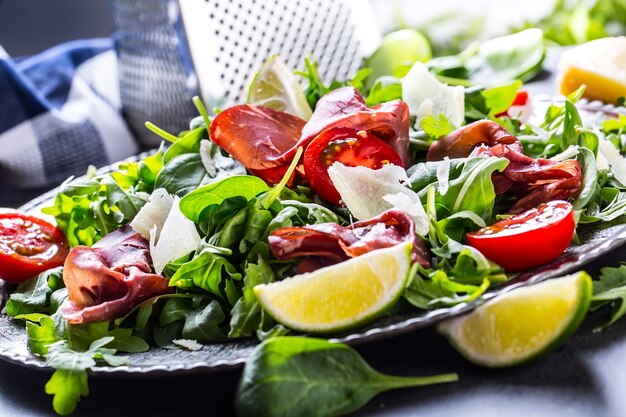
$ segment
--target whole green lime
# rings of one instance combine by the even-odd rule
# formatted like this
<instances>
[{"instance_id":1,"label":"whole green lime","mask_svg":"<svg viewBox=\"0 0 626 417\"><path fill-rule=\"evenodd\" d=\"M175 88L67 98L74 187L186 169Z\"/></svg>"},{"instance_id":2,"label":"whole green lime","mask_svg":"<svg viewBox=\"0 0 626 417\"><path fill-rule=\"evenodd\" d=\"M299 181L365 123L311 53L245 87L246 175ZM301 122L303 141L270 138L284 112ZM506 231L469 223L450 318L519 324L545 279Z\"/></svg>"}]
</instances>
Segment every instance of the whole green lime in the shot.
<instances>
[{"instance_id":1,"label":"whole green lime","mask_svg":"<svg viewBox=\"0 0 626 417\"><path fill-rule=\"evenodd\" d=\"M386 75L392 75L399 78L403 77L408 71L414 63L418 61L423 62L430 60L432 56L430 44L426 37L421 33L414 29L403 29L397 31L391 32L384 36L381 44L377 50L367 59L366 66L372 69L372 73L368 78L368 86L371 86L377 78Z\"/></svg>"}]
</instances>

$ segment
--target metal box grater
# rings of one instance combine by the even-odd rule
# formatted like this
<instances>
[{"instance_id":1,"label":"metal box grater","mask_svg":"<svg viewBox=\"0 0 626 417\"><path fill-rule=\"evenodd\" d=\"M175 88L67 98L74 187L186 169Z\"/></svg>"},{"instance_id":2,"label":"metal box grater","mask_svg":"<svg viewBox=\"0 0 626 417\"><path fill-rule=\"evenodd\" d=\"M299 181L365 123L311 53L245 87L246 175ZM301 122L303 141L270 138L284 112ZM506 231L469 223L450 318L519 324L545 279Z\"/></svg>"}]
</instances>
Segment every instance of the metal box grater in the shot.
<instances>
[{"instance_id":1,"label":"metal box grater","mask_svg":"<svg viewBox=\"0 0 626 417\"><path fill-rule=\"evenodd\" d=\"M119 63L120 92L124 114L136 136L144 146L153 146L159 143L158 139L143 126L146 119L173 133L187 128L189 120L197 114L190 99L200 92L208 107L223 107L245 101L249 82L265 60L274 53L279 53L289 67L303 69L305 57L310 56L319 63L319 72L324 80L347 79L355 73L362 62L380 43L380 34L368 1L359 0L112 0L116 47Z\"/></svg>"}]
</instances>

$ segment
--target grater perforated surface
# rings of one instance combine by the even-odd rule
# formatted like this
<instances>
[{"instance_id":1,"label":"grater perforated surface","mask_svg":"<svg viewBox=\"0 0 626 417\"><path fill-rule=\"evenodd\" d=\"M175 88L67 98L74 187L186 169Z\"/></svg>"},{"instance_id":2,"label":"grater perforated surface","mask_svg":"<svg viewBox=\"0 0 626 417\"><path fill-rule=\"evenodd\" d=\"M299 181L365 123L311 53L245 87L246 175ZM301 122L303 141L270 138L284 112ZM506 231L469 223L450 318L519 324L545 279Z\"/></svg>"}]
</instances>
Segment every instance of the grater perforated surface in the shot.
<instances>
[{"instance_id":1,"label":"grater perforated surface","mask_svg":"<svg viewBox=\"0 0 626 417\"><path fill-rule=\"evenodd\" d=\"M178 0L194 64L204 98L211 104L224 106L245 101L249 82L265 60L274 53L278 53L290 68L304 69L304 58L309 56L319 64L318 70L323 80L328 81L334 79L345 80L356 73L364 57L373 51L380 41L380 36L368 2L362 1L316 0Z\"/></svg>"}]
</instances>

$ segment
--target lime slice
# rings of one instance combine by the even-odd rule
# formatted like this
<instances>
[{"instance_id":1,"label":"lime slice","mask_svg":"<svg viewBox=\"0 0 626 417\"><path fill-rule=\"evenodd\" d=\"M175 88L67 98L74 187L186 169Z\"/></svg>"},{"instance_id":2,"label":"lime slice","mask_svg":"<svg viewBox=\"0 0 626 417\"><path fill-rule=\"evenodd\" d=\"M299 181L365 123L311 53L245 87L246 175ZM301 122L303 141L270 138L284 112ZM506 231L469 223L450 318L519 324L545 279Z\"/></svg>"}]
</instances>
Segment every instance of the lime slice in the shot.
<instances>
[{"instance_id":1,"label":"lime slice","mask_svg":"<svg viewBox=\"0 0 626 417\"><path fill-rule=\"evenodd\" d=\"M254 291L262 306L279 322L291 328L305 332L320 333L327 333L354 327L374 318L394 304L400 296L405 286L410 266L411 244L401 244L389 248L379 249L335 265L320 269L311 273L299 275L277 282L255 286Z\"/></svg>"},{"instance_id":2,"label":"lime slice","mask_svg":"<svg viewBox=\"0 0 626 417\"><path fill-rule=\"evenodd\" d=\"M392 75L399 78L403 77L413 65L416 61L425 62L431 59L431 49L430 44L425 36L420 32L414 29L403 29L386 34L379 47L366 61L366 66L373 70L367 81L369 85L373 84L376 79L385 75Z\"/></svg>"},{"instance_id":3,"label":"lime slice","mask_svg":"<svg viewBox=\"0 0 626 417\"><path fill-rule=\"evenodd\" d=\"M287 67L279 55L275 54L270 57L263 65L254 78L250 86L247 100L247 104L261 105L292 114L307 120L311 117L312 113L311 109L304 94L303 89L294 75Z\"/></svg>"},{"instance_id":4,"label":"lime slice","mask_svg":"<svg viewBox=\"0 0 626 417\"><path fill-rule=\"evenodd\" d=\"M438 330L445 335L460 353L473 363L489 367L502 367L521 364L549 351L557 346L576 330L584 318L589 307L592 291L592 282L588 274L583 271L578 273L550 280L534 285L517 289L496 298L479 307L471 313L442 323L438 326Z\"/></svg>"}]
</instances>

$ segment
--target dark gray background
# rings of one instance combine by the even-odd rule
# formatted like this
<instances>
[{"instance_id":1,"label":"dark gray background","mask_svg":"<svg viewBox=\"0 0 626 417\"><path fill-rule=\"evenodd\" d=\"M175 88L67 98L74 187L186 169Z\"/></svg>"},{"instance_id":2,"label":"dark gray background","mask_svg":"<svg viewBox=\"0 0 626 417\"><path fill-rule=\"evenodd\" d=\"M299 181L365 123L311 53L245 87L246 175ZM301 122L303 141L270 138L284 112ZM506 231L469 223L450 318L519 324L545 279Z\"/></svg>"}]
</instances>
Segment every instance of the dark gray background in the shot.
<instances>
[{"instance_id":1,"label":"dark gray background","mask_svg":"<svg viewBox=\"0 0 626 417\"><path fill-rule=\"evenodd\" d=\"M112 24L108 0L0 0L0 45L12 56L30 55L62 42L88 37L100 37L109 36L112 30Z\"/></svg>"}]
</instances>

